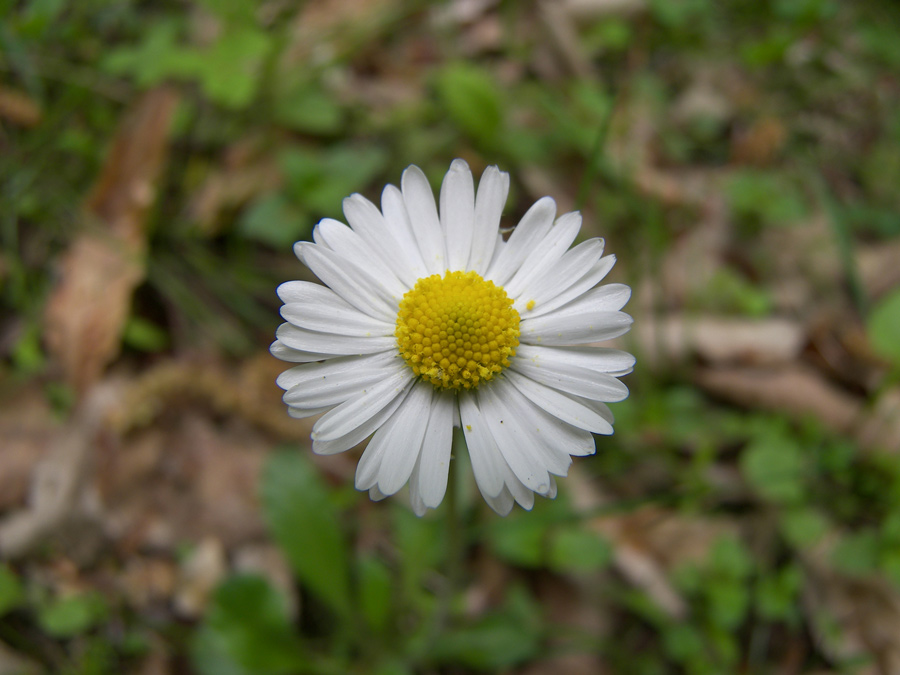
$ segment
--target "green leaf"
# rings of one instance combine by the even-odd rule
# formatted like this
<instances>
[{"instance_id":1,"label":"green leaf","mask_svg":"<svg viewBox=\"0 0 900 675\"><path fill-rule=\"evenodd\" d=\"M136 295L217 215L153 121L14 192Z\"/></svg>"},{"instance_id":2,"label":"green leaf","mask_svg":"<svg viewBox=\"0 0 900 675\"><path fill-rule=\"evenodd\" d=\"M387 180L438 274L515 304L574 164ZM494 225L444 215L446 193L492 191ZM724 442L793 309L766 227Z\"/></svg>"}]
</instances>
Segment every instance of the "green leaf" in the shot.
<instances>
[{"instance_id":1,"label":"green leaf","mask_svg":"<svg viewBox=\"0 0 900 675\"><path fill-rule=\"evenodd\" d=\"M0 617L12 610L20 606L24 600L24 589L17 575L7 565L0 565Z\"/></svg>"},{"instance_id":2,"label":"green leaf","mask_svg":"<svg viewBox=\"0 0 900 675\"><path fill-rule=\"evenodd\" d=\"M713 578L707 583L705 590L709 605L710 617L715 625L729 629L735 629L741 624L746 616L749 607L750 597L746 583L742 580L734 579Z\"/></svg>"},{"instance_id":3,"label":"green leaf","mask_svg":"<svg viewBox=\"0 0 900 675\"><path fill-rule=\"evenodd\" d=\"M539 609L525 591L513 588L505 605L499 612L487 616L475 623L444 632L436 641L432 654L437 661L443 663L461 664L470 668L493 672L499 672L532 659L537 654L540 644L540 632L535 617L539 615Z\"/></svg>"},{"instance_id":4,"label":"green leaf","mask_svg":"<svg viewBox=\"0 0 900 675\"><path fill-rule=\"evenodd\" d=\"M896 367L900 367L900 290L895 290L880 300L873 310L868 318L867 327L868 333L873 349L882 356L892 362Z\"/></svg>"},{"instance_id":5,"label":"green leaf","mask_svg":"<svg viewBox=\"0 0 900 675\"><path fill-rule=\"evenodd\" d=\"M281 193L274 193L262 197L253 203L243 214L238 223L238 231L246 238L260 242L280 250L287 248L296 241L306 237L312 231L309 217L290 203Z\"/></svg>"},{"instance_id":6,"label":"green leaf","mask_svg":"<svg viewBox=\"0 0 900 675\"><path fill-rule=\"evenodd\" d=\"M244 108L252 102L261 83L260 72L262 64L272 45L272 37L264 31L252 25L242 25L234 28L225 33L208 49L201 53L195 62L195 71L200 81L205 94L213 101L229 108L236 109Z\"/></svg>"},{"instance_id":7,"label":"green leaf","mask_svg":"<svg viewBox=\"0 0 900 675\"><path fill-rule=\"evenodd\" d=\"M101 596L95 593L87 593L57 600L40 610L37 617L38 622L43 630L51 636L59 638L68 638L85 633L100 623L106 617L107 608Z\"/></svg>"},{"instance_id":8,"label":"green leaf","mask_svg":"<svg viewBox=\"0 0 900 675\"><path fill-rule=\"evenodd\" d=\"M783 225L795 222L807 215L808 207L798 188L789 177L769 172L746 169L734 174L726 185L731 207L740 215L760 220L765 225Z\"/></svg>"},{"instance_id":9,"label":"green leaf","mask_svg":"<svg viewBox=\"0 0 900 675\"><path fill-rule=\"evenodd\" d=\"M286 603L279 593L263 578L248 575L234 577L221 584L214 595L205 619L205 633L197 639L202 640L195 648L195 655L206 653L210 656L220 654L219 661L227 664L228 658L221 658L224 652L239 668L232 669L235 673L270 674L293 673L306 664L303 646L289 619ZM223 671L216 670L217 675Z\"/></svg>"},{"instance_id":10,"label":"green leaf","mask_svg":"<svg viewBox=\"0 0 900 675\"><path fill-rule=\"evenodd\" d=\"M272 534L283 550L300 581L335 611L346 616L351 610L347 545L341 529L337 511L329 500L322 478L305 456L297 451L283 451L270 457L263 473L261 491L264 515Z\"/></svg>"},{"instance_id":11,"label":"green leaf","mask_svg":"<svg viewBox=\"0 0 900 675\"><path fill-rule=\"evenodd\" d=\"M613 551L609 542L599 534L574 527L569 527L561 530L552 537L550 544L549 563L552 568L562 571L579 572L590 572L604 568L611 562Z\"/></svg>"},{"instance_id":12,"label":"green leaf","mask_svg":"<svg viewBox=\"0 0 900 675\"><path fill-rule=\"evenodd\" d=\"M837 569L849 575L860 576L867 574L875 570L878 564L880 542L876 532L870 529L863 531L847 534L840 540L833 550L831 556L831 561Z\"/></svg>"},{"instance_id":13,"label":"green leaf","mask_svg":"<svg viewBox=\"0 0 900 675\"><path fill-rule=\"evenodd\" d=\"M779 524L783 535L791 545L797 548L806 548L816 543L829 529L829 524L826 516L811 508L799 507L782 513Z\"/></svg>"},{"instance_id":14,"label":"green leaf","mask_svg":"<svg viewBox=\"0 0 900 675\"><path fill-rule=\"evenodd\" d=\"M794 440L782 432L773 430L762 434L748 445L741 456L740 464L744 476L757 493L766 499L781 503L796 503L802 500L804 493L804 485L803 480L806 466L801 449Z\"/></svg>"},{"instance_id":15,"label":"green leaf","mask_svg":"<svg viewBox=\"0 0 900 675\"><path fill-rule=\"evenodd\" d=\"M302 85L276 97L273 115L276 121L292 129L310 134L325 135L337 134L341 129L344 121L343 109L337 102L318 87L311 85Z\"/></svg>"},{"instance_id":16,"label":"green leaf","mask_svg":"<svg viewBox=\"0 0 900 675\"><path fill-rule=\"evenodd\" d=\"M162 351L168 344L168 333L152 322L137 316L130 316L124 327L122 339L126 345L134 349L150 353Z\"/></svg>"},{"instance_id":17,"label":"green leaf","mask_svg":"<svg viewBox=\"0 0 900 675\"><path fill-rule=\"evenodd\" d=\"M481 67L467 63L458 63L445 66L438 74L437 83L437 90L440 101L453 121L467 134L475 140L492 146L500 134L503 121L503 103L500 94L501 89L489 74Z\"/></svg>"},{"instance_id":18,"label":"green leaf","mask_svg":"<svg viewBox=\"0 0 900 675\"><path fill-rule=\"evenodd\" d=\"M491 528L491 535L489 540L494 551L499 558L508 562L522 567L533 568L540 567L544 560L544 550L549 524L542 519L526 517L532 515L527 513L525 517L518 515L510 517L502 521L494 521Z\"/></svg>"},{"instance_id":19,"label":"green leaf","mask_svg":"<svg viewBox=\"0 0 900 675\"><path fill-rule=\"evenodd\" d=\"M795 565L788 565L782 569L761 579L754 596L757 610L760 616L769 621L792 620L798 616L798 598L803 582L803 572Z\"/></svg>"},{"instance_id":20,"label":"green leaf","mask_svg":"<svg viewBox=\"0 0 900 675\"><path fill-rule=\"evenodd\" d=\"M373 630L381 633L386 628L391 615L394 592L393 583L390 572L383 562L374 557L368 556L359 560L359 608L366 621Z\"/></svg>"},{"instance_id":21,"label":"green leaf","mask_svg":"<svg viewBox=\"0 0 900 675\"><path fill-rule=\"evenodd\" d=\"M710 554L710 568L714 573L727 578L741 580L752 574L754 566L754 561L752 556L740 539L734 536L725 535L720 537L714 542Z\"/></svg>"},{"instance_id":22,"label":"green leaf","mask_svg":"<svg viewBox=\"0 0 900 675\"><path fill-rule=\"evenodd\" d=\"M360 191L387 165L387 155L379 146L357 147L347 145L334 147L325 152L315 152L303 149L292 149L283 153L279 160L287 181L287 193L296 204L320 214L333 214L340 209L343 198Z\"/></svg>"}]
</instances>

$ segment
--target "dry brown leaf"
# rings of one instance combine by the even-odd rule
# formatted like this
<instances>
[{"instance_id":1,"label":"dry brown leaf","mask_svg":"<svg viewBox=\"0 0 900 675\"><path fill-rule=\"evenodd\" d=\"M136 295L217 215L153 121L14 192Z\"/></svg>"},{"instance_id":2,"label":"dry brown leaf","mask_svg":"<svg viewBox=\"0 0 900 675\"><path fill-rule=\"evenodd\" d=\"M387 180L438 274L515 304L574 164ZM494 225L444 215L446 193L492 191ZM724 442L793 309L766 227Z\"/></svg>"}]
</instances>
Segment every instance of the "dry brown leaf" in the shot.
<instances>
[{"instance_id":1,"label":"dry brown leaf","mask_svg":"<svg viewBox=\"0 0 900 675\"><path fill-rule=\"evenodd\" d=\"M857 247L856 262L862 283L868 296L876 299L894 288L900 287L900 267L897 263L900 258L900 238L893 239L895 240Z\"/></svg>"},{"instance_id":2,"label":"dry brown leaf","mask_svg":"<svg viewBox=\"0 0 900 675\"><path fill-rule=\"evenodd\" d=\"M783 122L775 117L765 116L752 123L748 128L738 131L732 139L731 154L733 163L759 166L765 166L771 164L781 151L787 139L787 130Z\"/></svg>"},{"instance_id":3,"label":"dry brown leaf","mask_svg":"<svg viewBox=\"0 0 900 675\"><path fill-rule=\"evenodd\" d=\"M50 450L58 432L52 413L42 392L35 387L17 391L15 398L6 395L0 402L0 483L0 512L21 505L24 501L31 475L35 467Z\"/></svg>"},{"instance_id":4,"label":"dry brown leaf","mask_svg":"<svg viewBox=\"0 0 900 675\"><path fill-rule=\"evenodd\" d=\"M40 664L13 650L0 640L0 675L37 675L46 671L42 668Z\"/></svg>"},{"instance_id":5,"label":"dry brown leaf","mask_svg":"<svg viewBox=\"0 0 900 675\"><path fill-rule=\"evenodd\" d=\"M657 318L647 315L638 318L632 332L645 365L670 367L689 358L698 357L712 364L774 365L792 363L799 355L805 339L804 330L799 322L781 318L757 320L711 316L679 315Z\"/></svg>"},{"instance_id":6,"label":"dry brown leaf","mask_svg":"<svg viewBox=\"0 0 900 675\"><path fill-rule=\"evenodd\" d=\"M829 556L830 543L825 542L818 551L805 557L804 564L807 580L803 596L813 634L823 652L836 662L863 660L853 671L856 675L895 675L900 672L900 595L890 582L880 577L850 578L835 572L825 563ZM873 663L866 663L869 657L873 658Z\"/></svg>"},{"instance_id":7,"label":"dry brown leaf","mask_svg":"<svg viewBox=\"0 0 900 675\"><path fill-rule=\"evenodd\" d=\"M145 95L128 116L118 132L99 179L86 201L84 214L90 226L76 236L60 263L61 279L48 302L45 318L45 339L50 352L59 362L69 383L81 393L94 382L104 368L117 354L122 327L127 316L133 290L143 278L145 248L144 217L155 198L155 184L164 163L169 126L177 101L176 93L166 88L158 88Z\"/></svg>"},{"instance_id":8,"label":"dry brown leaf","mask_svg":"<svg viewBox=\"0 0 900 675\"><path fill-rule=\"evenodd\" d=\"M214 589L224 577L227 571L226 553L222 543L214 537L207 537L185 558L179 570L179 577L173 604L176 613L183 618L195 619L201 616Z\"/></svg>"},{"instance_id":9,"label":"dry brown leaf","mask_svg":"<svg viewBox=\"0 0 900 675\"><path fill-rule=\"evenodd\" d=\"M872 411L867 413L865 418L859 428L857 437L861 446L875 450L882 450L895 453L900 453L900 389L895 388L881 393Z\"/></svg>"},{"instance_id":10,"label":"dry brown leaf","mask_svg":"<svg viewBox=\"0 0 900 675\"><path fill-rule=\"evenodd\" d=\"M40 123L42 116L41 107L25 93L8 88L0 86L0 118L5 119L16 125L24 127L33 127Z\"/></svg>"},{"instance_id":11,"label":"dry brown leaf","mask_svg":"<svg viewBox=\"0 0 900 675\"><path fill-rule=\"evenodd\" d=\"M567 68L571 73L581 78L592 79L596 77L593 65L581 48L581 43L573 17L566 10L566 6L554 0L544 0L539 6L541 20L544 28L541 35L548 37Z\"/></svg>"},{"instance_id":12,"label":"dry brown leaf","mask_svg":"<svg viewBox=\"0 0 900 675\"><path fill-rule=\"evenodd\" d=\"M696 376L697 383L711 393L743 406L778 412L798 419L807 416L814 416L830 429L839 433L850 434L860 419L863 407L861 401L832 385L815 371L801 365L791 365L777 370L758 368L738 368L700 369Z\"/></svg>"}]
</instances>

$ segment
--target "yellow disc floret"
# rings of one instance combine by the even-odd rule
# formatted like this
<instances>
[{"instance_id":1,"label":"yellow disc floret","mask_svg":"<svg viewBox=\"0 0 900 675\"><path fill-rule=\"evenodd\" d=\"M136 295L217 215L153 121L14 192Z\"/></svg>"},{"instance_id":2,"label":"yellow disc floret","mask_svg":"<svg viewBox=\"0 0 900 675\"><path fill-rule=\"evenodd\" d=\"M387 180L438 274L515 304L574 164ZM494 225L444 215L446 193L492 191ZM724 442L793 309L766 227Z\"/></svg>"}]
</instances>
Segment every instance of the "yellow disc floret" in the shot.
<instances>
[{"instance_id":1,"label":"yellow disc floret","mask_svg":"<svg viewBox=\"0 0 900 675\"><path fill-rule=\"evenodd\" d=\"M414 288L405 294L400 303L395 330L400 354L415 374L441 389L461 390L477 387L481 382L490 380L508 366L518 344L520 317L503 288L473 272L446 272L443 277L437 274L419 279Z\"/></svg>"}]
</instances>

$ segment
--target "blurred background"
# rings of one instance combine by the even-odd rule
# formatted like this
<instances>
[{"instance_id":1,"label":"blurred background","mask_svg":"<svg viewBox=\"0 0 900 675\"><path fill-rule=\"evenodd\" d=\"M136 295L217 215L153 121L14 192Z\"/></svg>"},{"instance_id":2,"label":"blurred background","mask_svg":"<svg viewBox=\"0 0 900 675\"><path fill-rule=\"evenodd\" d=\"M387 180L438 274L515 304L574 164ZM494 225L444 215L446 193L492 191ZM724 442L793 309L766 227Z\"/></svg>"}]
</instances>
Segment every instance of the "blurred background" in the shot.
<instances>
[{"instance_id":1,"label":"blurred background","mask_svg":"<svg viewBox=\"0 0 900 675\"><path fill-rule=\"evenodd\" d=\"M68 675L515 674L900 674L900 4L889 0L446 0L162 0L0 0L0 675L59 673ZM512 174L506 226L544 194L586 215L582 237L602 236L619 261L611 278L633 285L634 331L617 343L639 357L612 437L599 438L596 457L577 459L557 498L501 519L484 505L465 467L456 492L461 520L449 520L446 505L418 520L402 495L374 505L351 485L357 453L318 459L308 449L309 422L288 419L273 379L285 367L266 352L279 321L276 285L309 275L290 252L321 217L340 217L341 199L357 190L373 200L413 162L437 185L454 157L464 157L477 174L493 163Z\"/></svg>"}]
</instances>

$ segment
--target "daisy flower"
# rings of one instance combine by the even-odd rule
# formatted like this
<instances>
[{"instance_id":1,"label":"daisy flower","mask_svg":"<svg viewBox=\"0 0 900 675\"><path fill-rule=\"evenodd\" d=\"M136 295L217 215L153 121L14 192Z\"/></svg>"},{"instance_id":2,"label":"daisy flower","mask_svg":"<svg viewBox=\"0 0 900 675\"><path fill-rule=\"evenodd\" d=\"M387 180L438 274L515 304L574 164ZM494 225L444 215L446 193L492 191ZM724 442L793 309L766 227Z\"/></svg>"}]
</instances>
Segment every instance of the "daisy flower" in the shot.
<instances>
[{"instance_id":1,"label":"daisy flower","mask_svg":"<svg viewBox=\"0 0 900 675\"><path fill-rule=\"evenodd\" d=\"M603 256L604 240L593 238L571 247L582 225L577 211L556 217L555 200L544 196L527 211L506 241L500 234L500 220L509 189L509 175L489 166L476 188L468 164L457 158L443 180L438 206L424 173L414 165L403 171L400 189L390 184L382 192L381 209L357 193L343 200L343 210L349 225L327 218L316 224L312 242L296 242L294 252L322 282L289 281L278 288L283 319L270 350L277 358L298 364L278 377L290 415L299 418L321 414L312 429L312 450L322 455L343 452L372 436L358 463L355 484L376 500L395 493L408 483L413 510L419 515L441 503L447 488L453 427L462 427L478 488L493 510L505 516L516 502L530 510L536 493L553 499L557 490L555 476L566 476L572 457L595 453L594 434L612 434L613 416L605 402L623 400L629 391L617 378L631 371L635 359L627 352L588 345L627 333L633 318L620 311L630 297L630 288L622 284L597 285L613 267L615 256Z\"/></svg>"}]
</instances>

